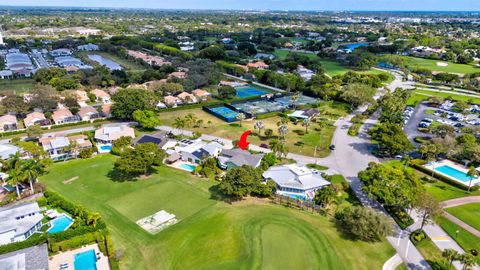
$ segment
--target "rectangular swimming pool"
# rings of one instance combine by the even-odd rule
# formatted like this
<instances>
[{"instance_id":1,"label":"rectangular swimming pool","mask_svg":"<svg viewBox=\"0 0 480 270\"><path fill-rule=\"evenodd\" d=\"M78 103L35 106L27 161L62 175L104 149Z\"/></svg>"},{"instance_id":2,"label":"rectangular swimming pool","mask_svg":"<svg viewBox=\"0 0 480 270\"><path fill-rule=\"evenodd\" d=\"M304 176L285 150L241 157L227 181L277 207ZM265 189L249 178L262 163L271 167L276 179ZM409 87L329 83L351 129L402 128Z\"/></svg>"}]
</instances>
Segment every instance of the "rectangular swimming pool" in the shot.
<instances>
[{"instance_id":1,"label":"rectangular swimming pool","mask_svg":"<svg viewBox=\"0 0 480 270\"><path fill-rule=\"evenodd\" d=\"M81 253L75 254L74 263L74 269L77 270L97 270L96 263L97 259L96 257L95 250L92 249Z\"/></svg>"},{"instance_id":2,"label":"rectangular swimming pool","mask_svg":"<svg viewBox=\"0 0 480 270\"><path fill-rule=\"evenodd\" d=\"M236 88L236 96L239 98L247 98L251 97L260 96L264 94L268 93L268 91L255 88L251 87L243 87L239 88Z\"/></svg>"},{"instance_id":3,"label":"rectangular swimming pool","mask_svg":"<svg viewBox=\"0 0 480 270\"><path fill-rule=\"evenodd\" d=\"M434 169L434 170L449 176L461 182L468 182L473 179L464 172L454 168L448 165L442 165L442 166L435 168Z\"/></svg>"},{"instance_id":4,"label":"rectangular swimming pool","mask_svg":"<svg viewBox=\"0 0 480 270\"><path fill-rule=\"evenodd\" d=\"M46 231L51 234L52 234L64 231L68 229L73 223L73 219L68 216L64 214L62 214L49 222L53 225Z\"/></svg>"},{"instance_id":5,"label":"rectangular swimming pool","mask_svg":"<svg viewBox=\"0 0 480 270\"><path fill-rule=\"evenodd\" d=\"M179 169L180 168L184 170L189 172L193 172L195 170L196 166L188 164L182 163L184 164L179 165Z\"/></svg>"}]
</instances>

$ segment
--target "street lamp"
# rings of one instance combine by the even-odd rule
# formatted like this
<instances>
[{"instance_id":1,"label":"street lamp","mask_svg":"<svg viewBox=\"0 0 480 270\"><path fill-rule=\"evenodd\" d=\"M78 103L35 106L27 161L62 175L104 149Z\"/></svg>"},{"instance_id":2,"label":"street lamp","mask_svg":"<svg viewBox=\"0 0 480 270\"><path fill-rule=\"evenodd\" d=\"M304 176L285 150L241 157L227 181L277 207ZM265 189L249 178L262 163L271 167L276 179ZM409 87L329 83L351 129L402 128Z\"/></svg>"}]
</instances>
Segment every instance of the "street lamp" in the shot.
<instances>
[{"instance_id":1,"label":"street lamp","mask_svg":"<svg viewBox=\"0 0 480 270\"><path fill-rule=\"evenodd\" d=\"M456 230L455 234L456 232L456 238L458 238L458 235L460 231L458 230Z\"/></svg>"}]
</instances>

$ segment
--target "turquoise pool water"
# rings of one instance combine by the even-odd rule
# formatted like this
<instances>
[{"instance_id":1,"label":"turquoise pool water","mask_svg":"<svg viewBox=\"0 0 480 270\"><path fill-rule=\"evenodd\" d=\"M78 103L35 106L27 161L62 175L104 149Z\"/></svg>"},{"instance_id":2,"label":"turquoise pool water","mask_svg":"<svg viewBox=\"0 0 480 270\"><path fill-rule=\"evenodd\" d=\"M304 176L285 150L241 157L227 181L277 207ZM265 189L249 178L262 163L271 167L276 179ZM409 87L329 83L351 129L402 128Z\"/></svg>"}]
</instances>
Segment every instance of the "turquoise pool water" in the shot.
<instances>
[{"instance_id":1,"label":"turquoise pool water","mask_svg":"<svg viewBox=\"0 0 480 270\"><path fill-rule=\"evenodd\" d=\"M51 234L64 231L72 224L73 224L73 219L64 214L62 214L51 221L52 227L49 228L47 232Z\"/></svg>"},{"instance_id":2,"label":"turquoise pool water","mask_svg":"<svg viewBox=\"0 0 480 270\"><path fill-rule=\"evenodd\" d=\"M179 165L179 167L187 171L192 172L195 170L196 166L188 164L183 164Z\"/></svg>"},{"instance_id":3,"label":"turquoise pool water","mask_svg":"<svg viewBox=\"0 0 480 270\"><path fill-rule=\"evenodd\" d=\"M471 179L471 177L466 174L466 173L456 169L447 165L443 165L434 169L436 171L440 172L449 176L459 181L464 182L469 182Z\"/></svg>"},{"instance_id":4,"label":"turquoise pool water","mask_svg":"<svg viewBox=\"0 0 480 270\"><path fill-rule=\"evenodd\" d=\"M74 269L77 270L97 270L96 264L96 260L97 261L95 252L93 249L80 253L76 254L74 260Z\"/></svg>"},{"instance_id":5,"label":"turquoise pool water","mask_svg":"<svg viewBox=\"0 0 480 270\"><path fill-rule=\"evenodd\" d=\"M100 149L104 151L111 151L112 147L111 145L103 145L99 147L101 148Z\"/></svg>"},{"instance_id":6,"label":"turquoise pool water","mask_svg":"<svg viewBox=\"0 0 480 270\"><path fill-rule=\"evenodd\" d=\"M267 91L251 87L243 87L241 88L237 88L236 91L236 96L239 98L247 98L251 97L258 96L268 93Z\"/></svg>"}]
</instances>

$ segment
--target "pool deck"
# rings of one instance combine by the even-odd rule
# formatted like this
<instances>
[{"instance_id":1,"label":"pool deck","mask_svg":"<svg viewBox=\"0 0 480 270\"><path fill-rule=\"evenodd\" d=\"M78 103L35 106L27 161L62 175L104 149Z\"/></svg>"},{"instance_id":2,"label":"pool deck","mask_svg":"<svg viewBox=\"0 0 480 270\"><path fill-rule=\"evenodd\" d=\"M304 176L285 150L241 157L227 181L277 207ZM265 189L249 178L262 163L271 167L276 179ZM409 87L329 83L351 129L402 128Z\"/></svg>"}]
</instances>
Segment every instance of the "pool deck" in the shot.
<instances>
[{"instance_id":1,"label":"pool deck","mask_svg":"<svg viewBox=\"0 0 480 270\"><path fill-rule=\"evenodd\" d=\"M71 270L75 269L74 266L74 259L76 254L84 252L90 250L95 250L95 254L101 254L96 256L101 258L97 260L96 265L97 269L102 270L111 270L108 262L108 258L102 253L100 251L97 244L90 245L84 246L78 249L62 252L49 258L49 269L55 270L60 269L61 264L67 264L68 268L67 269Z\"/></svg>"},{"instance_id":2,"label":"pool deck","mask_svg":"<svg viewBox=\"0 0 480 270\"><path fill-rule=\"evenodd\" d=\"M469 169L459 164L449 160L440 160L442 161L428 163L428 164L424 165L424 167L430 170L432 170L436 173L446 177L452 180L462 184L466 186L468 186L470 181L464 182L444 173L434 169L445 165L446 165L453 168L458 170L467 174ZM472 186L477 185L480 183L480 177L476 177L478 178L472 180L471 182Z\"/></svg>"},{"instance_id":3,"label":"pool deck","mask_svg":"<svg viewBox=\"0 0 480 270\"><path fill-rule=\"evenodd\" d=\"M189 171L181 167L179 167L183 164L191 165L196 167L197 165L198 164L194 164L190 162L187 162L180 160L177 161L171 164L167 165L167 166L177 169L187 172L191 173L192 172L194 171Z\"/></svg>"}]
</instances>

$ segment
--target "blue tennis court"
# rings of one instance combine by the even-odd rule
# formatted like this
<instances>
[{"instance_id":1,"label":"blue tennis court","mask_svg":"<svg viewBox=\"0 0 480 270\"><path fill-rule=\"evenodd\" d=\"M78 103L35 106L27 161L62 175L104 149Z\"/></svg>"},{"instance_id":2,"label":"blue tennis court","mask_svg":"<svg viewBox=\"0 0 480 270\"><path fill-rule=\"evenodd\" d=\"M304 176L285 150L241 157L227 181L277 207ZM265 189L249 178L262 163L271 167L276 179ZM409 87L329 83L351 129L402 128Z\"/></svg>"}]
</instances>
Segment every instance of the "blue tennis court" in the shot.
<instances>
[{"instance_id":1,"label":"blue tennis court","mask_svg":"<svg viewBox=\"0 0 480 270\"><path fill-rule=\"evenodd\" d=\"M226 121L230 122L238 120L237 119L237 117L238 113L226 107L215 107L213 108L209 108L209 110L213 113L218 115L226 119Z\"/></svg>"},{"instance_id":2,"label":"blue tennis court","mask_svg":"<svg viewBox=\"0 0 480 270\"><path fill-rule=\"evenodd\" d=\"M251 87L244 87L240 88L236 88L236 96L239 98L246 98L258 96L268 93L268 91L263 90Z\"/></svg>"}]
</instances>

